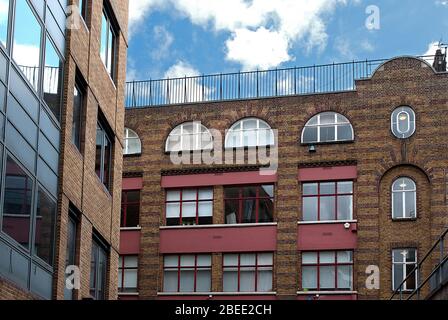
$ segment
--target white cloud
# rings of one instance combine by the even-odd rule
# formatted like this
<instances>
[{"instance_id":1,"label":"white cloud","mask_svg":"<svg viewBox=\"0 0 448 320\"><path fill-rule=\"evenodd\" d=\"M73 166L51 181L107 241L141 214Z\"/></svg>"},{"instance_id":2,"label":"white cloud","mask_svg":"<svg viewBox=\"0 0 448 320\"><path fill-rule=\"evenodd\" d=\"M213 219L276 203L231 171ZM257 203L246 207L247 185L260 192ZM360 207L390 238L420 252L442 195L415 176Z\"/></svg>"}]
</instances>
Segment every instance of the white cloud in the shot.
<instances>
[{"instance_id":1,"label":"white cloud","mask_svg":"<svg viewBox=\"0 0 448 320\"><path fill-rule=\"evenodd\" d=\"M291 45L301 40L308 51L317 48L321 51L326 47L327 38L325 17L333 12L337 5L345 5L350 2L359 4L358 0L265 0L164 0L131 0L130 17L131 30L152 9L169 5L183 15L189 18L192 23L218 31L230 32L230 36L226 43L227 59L242 64L243 69L273 67L294 58L289 52ZM262 42L263 35L268 37Z\"/></svg>"},{"instance_id":2,"label":"white cloud","mask_svg":"<svg viewBox=\"0 0 448 320\"><path fill-rule=\"evenodd\" d=\"M188 63L183 61L178 61L175 65L171 66L165 73L164 77L167 78L178 78L185 77L196 76L200 75L199 71L193 67Z\"/></svg>"},{"instance_id":3,"label":"white cloud","mask_svg":"<svg viewBox=\"0 0 448 320\"><path fill-rule=\"evenodd\" d=\"M448 8L448 0L438 0L434 3L436 3L436 5L447 6Z\"/></svg>"},{"instance_id":4,"label":"white cloud","mask_svg":"<svg viewBox=\"0 0 448 320\"><path fill-rule=\"evenodd\" d=\"M159 60L167 56L169 52L169 50L171 46L174 41L174 37L164 26L160 26L158 25L153 28L154 37L156 46L153 50L151 54L153 58L154 59Z\"/></svg>"}]
</instances>

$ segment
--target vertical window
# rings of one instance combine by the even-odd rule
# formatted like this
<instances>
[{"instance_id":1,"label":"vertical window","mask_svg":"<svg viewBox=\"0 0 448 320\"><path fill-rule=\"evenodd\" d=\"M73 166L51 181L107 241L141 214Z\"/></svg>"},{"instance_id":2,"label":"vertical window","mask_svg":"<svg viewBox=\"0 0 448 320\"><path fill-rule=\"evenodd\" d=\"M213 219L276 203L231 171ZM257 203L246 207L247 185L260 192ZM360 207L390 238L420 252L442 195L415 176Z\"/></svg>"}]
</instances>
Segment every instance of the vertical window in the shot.
<instances>
[{"instance_id":1,"label":"vertical window","mask_svg":"<svg viewBox=\"0 0 448 320\"><path fill-rule=\"evenodd\" d=\"M109 15L105 8L102 15L101 38L101 43L100 52L101 58L108 72L113 80L115 80L115 62L116 56L115 58L116 52L115 54L116 46L116 36L117 32L116 32Z\"/></svg>"},{"instance_id":2,"label":"vertical window","mask_svg":"<svg viewBox=\"0 0 448 320\"><path fill-rule=\"evenodd\" d=\"M273 253L253 253L251 254L225 254L223 257L223 292L270 292L273 288Z\"/></svg>"},{"instance_id":3,"label":"vertical window","mask_svg":"<svg viewBox=\"0 0 448 320\"><path fill-rule=\"evenodd\" d=\"M74 218L75 214L70 211L67 228L67 237L66 258L66 262L65 267L72 266L76 265L76 259L77 237L77 220ZM74 294L73 290L68 290L70 289L65 288L64 295L64 300L74 300Z\"/></svg>"},{"instance_id":4,"label":"vertical window","mask_svg":"<svg viewBox=\"0 0 448 320\"><path fill-rule=\"evenodd\" d=\"M119 259L118 282L118 286L119 292L126 293L133 292L137 292L138 284L138 256L120 256Z\"/></svg>"},{"instance_id":5,"label":"vertical window","mask_svg":"<svg viewBox=\"0 0 448 320\"><path fill-rule=\"evenodd\" d=\"M100 122L97 123L96 146L96 155L95 170L99 178L106 188L110 189L111 162L112 152L112 146L111 139Z\"/></svg>"},{"instance_id":6,"label":"vertical window","mask_svg":"<svg viewBox=\"0 0 448 320\"><path fill-rule=\"evenodd\" d=\"M16 1L15 20L13 43L13 58L27 79L37 92L38 91L39 85L40 72L41 40L42 28L35 16L27 1Z\"/></svg>"},{"instance_id":7,"label":"vertical window","mask_svg":"<svg viewBox=\"0 0 448 320\"><path fill-rule=\"evenodd\" d=\"M132 130L128 128L125 128L124 146L123 150L123 154L126 155L132 155L141 154L141 142L137 134Z\"/></svg>"},{"instance_id":8,"label":"vertical window","mask_svg":"<svg viewBox=\"0 0 448 320\"><path fill-rule=\"evenodd\" d=\"M348 291L353 289L353 253L350 251L340 251L336 252L331 251L327 252L302 252L302 288L306 290L330 291L333 290L346 290Z\"/></svg>"},{"instance_id":9,"label":"vertical window","mask_svg":"<svg viewBox=\"0 0 448 320\"><path fill-rule=\"evenodd\" d=\"M107 266L107 262L108 256L106 250L97 240L93 239L92 241L91 260L90 283L90 294L93 299L98 300L104 300L106 296L105 291L106 284Z\"/></svg>"},{"instance_id":10,"label":"vertical window","mask_svg":"<svg viewBox=\"0 0 448 320\"><path fill-rule=\"evenodd\" d=\"M405 177L397 179L393 184L392 189L392 215L393 219L411 219L417 217L416 192L416 185L414 181L409 178L403 178Z\"/></svg>"},{"instance_id":11,"label":"vertical window","mask_svg":"<svg viewBox=\"0 0 448 320\"><path fill-rule=\"evenodd\" d=\"M35 254L51 266L53 263L53 259L55 235L56 214L57 210L57 203L44 191L39 186L36 219L35 242L34 246L35 250Z\"/></svg>"},{"instance_id":12,"label":"vertical window","mask_svg":"<svg viewBox=\"0 0 448 320\"><path fill-rule=\"evenodd\" d=\"M21 167L9 156L7 158L5 178L4 193L3 216L2 230L11 237L27 249L30 247L29 242L32 204L33 181Z\"/></svg>"},{"instance_id":13,"label":"vertical window","mask_svg":"<svg viewBox=\"0 0 448 320\"><path fill-rule=\"evenodd\" d=\"M0 40L1 44L5 47L7 47L8 30L9 18L9 9L10 1L8 0L0 0Z\"/></svg>"},{"instance_id":14,"label":"vertical window","mask_svg":"<svg viewBox=\"0 0 448 320\"><path fill-rule=\"evenodd\" d=\"M191 189L171 190L167 190L166 195L166 221L168 226L185 225L204 225L213 223L213 188L207 189Z\"/></svg>"},{"instance_id":15,"label":"vertical window","mask_svg":"<svg viewBox=\"0 0 448 320\"><path fill-rule=\"evenodd\" d=\"M392 132L397 138L401 139L405 139L411 137L415 132L416 125L415 124L415 112L410 107L406 106L402 106L394 110L391 117L391 128Z\"/></svg>"},{"instance_id":16,"label":"vertical window","mask_svg":"<svg viewBox=\"0 0 448 320\"><path fill-rule=\"evenodd\" d=\"M60 113L62 94L61 96L63 79L62 75L63 67L63 63L51 41L47 35L46 43L45 56L44 79L44 83L43 87L44 93L44 99L50 109L58 120L60 120Z\"/></svg>"},{"instance_id":17,"label":"vertical window","mask_svg":"<svg viewBox=\"0 0 448 320\"><path fill-rule=\"evenodd\" d=\"M121 223L121 227L125 228L136 227L139 225L140 205L140 191L138 190L132 191L126 190L122 192L122 200Z\"/></svg>"},{"instance_id":18,"label":"vertical window","mask_svg":"<svg viewBox=\"0 0 448 320\"><path fill-rule=\"evenodd\" d=\"M227 224L254 223L266 223L273 222L274 206L274 185L260 185L258 186L226 187L224 190L225 214Z\"/></svg>"},{"instance_id":19,"label":"vertical window","mask_svg":"<svg viewBox=\"0 0 448 320\"><path fill-rule=\"evenodd\" d=\"M304 183L302 193L302 205L303 221L344 221L353 219L353 182L349 181L339 182Z\"/></svg>"},{"instance_id":20,"label":"vertical window","mask_svg":"<svg viewBox=\"0 0 448 320\"><path fill-rule=\"evenodd\" d=\"M416 287L417 276L417 272L412 272L417 265L417 249L394 249L392 253L393 267L392 274L393 272L393 290L398 290L405 291L414 290ZM400 284L409 276L410 276L402 285L400 288Z\"/></svg>"},{"instance_id":21,"label":"vertical window","mask_svg":"<svg viewBox=\"0 0 448 320\"><path fill-rule=\"evenodd\" d=\"M79 5L80 15L83 19L85 22L87 19L88 1L86 0L79 0Z\"/></svg>"},{"instance_id":22,"label":"vertical window","mask_svg":"<svg viewBox=\"0 0 448 320\"><path fill-rule=\"evenodd\" d=\"M84 110L85 96L85 92L84 87L78 77L75 82L73 102L73 108L72 131L72 142L81 152L82 134L81 136L82 128L82 119Z\"/></svg>"},{"instance_id":23,"label":"vertical window","mask_svg":"<svg viewBox=\"0 0 448 320\"><path fill-rule=\"evenodd\" d=\"M171 255L164 257L164 292L211 292L211 255Z\"/></svg>"}]
</instances>

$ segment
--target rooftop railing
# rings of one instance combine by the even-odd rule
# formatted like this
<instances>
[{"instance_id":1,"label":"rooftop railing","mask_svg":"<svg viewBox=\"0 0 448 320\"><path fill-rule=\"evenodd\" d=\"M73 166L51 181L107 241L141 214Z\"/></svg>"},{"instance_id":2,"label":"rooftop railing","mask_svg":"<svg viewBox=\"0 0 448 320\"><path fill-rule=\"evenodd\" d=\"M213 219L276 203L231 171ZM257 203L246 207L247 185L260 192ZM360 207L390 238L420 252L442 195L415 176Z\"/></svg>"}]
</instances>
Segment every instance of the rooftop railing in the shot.
<instances>
[{"instance_id":1,"label":"rooftop railing","mask_svg":"<svg viewBox=\"0 0 448 320\"><path fill-rule=\"evenodd\" d=\"M168 79L140 81L134 81L126 83L126 99L125 104L127 108L138 108L156 106L247 99L267 98L272 97L339 92L356 90L354 81L370 77L379 65L387 61L388 59L356 61L342 63L338 63L261 71L243 72L197 76ZM420 56L431 64L435 56Z\"/></svg>"}]
</instances>

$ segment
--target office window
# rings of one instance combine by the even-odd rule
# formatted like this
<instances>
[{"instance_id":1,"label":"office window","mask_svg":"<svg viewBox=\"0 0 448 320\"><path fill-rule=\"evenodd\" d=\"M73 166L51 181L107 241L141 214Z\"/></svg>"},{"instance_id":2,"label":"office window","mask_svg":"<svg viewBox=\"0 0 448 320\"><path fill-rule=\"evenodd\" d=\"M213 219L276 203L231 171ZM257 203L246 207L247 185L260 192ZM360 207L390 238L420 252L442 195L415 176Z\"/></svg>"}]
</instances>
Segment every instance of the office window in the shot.
<instances>
[{"instance_id":1,"label":"office window","mask_svg":"<svg viewBox=\"0 0 448 320\"><path fill-rule=\"evenodd\" d=\"M274 145L274 134L269 124L264 121L260 119L254 118L247 118L239 121L232 126L227 133L225 143L225 147L228 148L254 147L261 146L269 146Z\"/></svg>"},{"instance_id":2,"label":"office window","mask_svg":"<svg viewBox=\"0 0 448 320\"><path fill-rule=\"evenodd\" d=\"M211 255L170 255L164 257L164 277L163 292L211 292Z\"/></svg>"},{"instance_id":3,"label":"office window","mask_svg":"<svg viewBox=\"0 0 448 320\"><path fill-rule=\"evenodd\" d=\"M302 289L307 290L329 291L336 290L353 290L353 253L350 251L330 251L326 252L302 252Z\"/></svg>"},{"instance_id":4,"label":"office window","mask_svg":"<svg viewBox=\"0 0 448 320\"><path fill-rule=\"evenodd\" d=\"M141 154L141 142L139 136L132 130L128 128L125 128L124 144L123 153L124 155L128 155Z\"/></svg>"},{"instance_id":5,"label":"office window","mask_svg":"<svg viewBox=\"0 0 448 320\"><path fill-rule=\"evenodd\" d=\"M169 190L166 191L166 221L168 226L187 225L205 225L213 223L213 188L207 188L205 189L191 189Z\"/></svg>"},{"instance_id":6,"label":"office window","mask_svg":"<svg viewBox=\"0 0 448 320\"><path fill-rule=\"evenodd\" d=\"M100 242L95 239L92 240L91 260L90 283L90 294L93 299L98 300L105 300L106 296L105 289L106 284L107 266L108 255L103 245L99 243Z\"/></svg>"},{"instance_id":7,"label":"office window","mask_svg":"<svg viewBox=\"0 0 448 320\"><path fill-rule=\"evenodd\" d=\"M342 181L340 182L304 183L302 193L302 205L303 221L344 221L353 219L353 182L349 181Z\"/></svg>"},{"instance_id":8,"label":"office window","mask_svg":"<svg viewBox=\"0 0 448 320\"><path fill-rule=\"evenodd\" d=\"M132 227L136 227L139 225L140 205L140 190L126 190L122 192L122 199L121 222L121 227L126 228Z\"/></svg>"},{"instance_id":9,"label":"office window","mask_svg":"<svg viewBox=\"0 0 448 320\"><path fill-rule=\"evenodd\" d=\"M75 82L73 102L73 108L72 131L72 143L77 147L79 151L81 151L82 135L82 128L83 120L82 122L83 117L85 101L85 87L78 77Z\"/></svg>"},{"instance_id":10,"label":"office window","mask_svg":"<svg viewBox=\"0 0 448 320\"><path fill-rule=\"evenodd\" d=\"M416 201L417 195L416 184L412 179L403 177L396 179L392 186L392 215L393 219L411 219L417 217L417 205Z\"/></svg>"},{"instance_id":11,"label":"office window","mask_svg":"<svg viewBox=\"0 0 448 320\"><path fill-rule=\"evenodd\" d=\"M120 256L119 259L118 282L118 288L119 292L126 293L133 292L137 292L138 284L138 256Z\"/></svg>"},{"instance_id":12,"label":"office window","mask_svg":"<svg viewBox=\"0 0 448 320\"><path fill-rule=\"evenodd\" d=\"M41 42L42 28L34 14L29 6L27 1L16 1L15 22L13 40L13 58L27 79L37 92L39 87L40 71Z\"/></svg>"},{"instance_id":13,"label":"office window","mask_svg":"<svg viewBox=\"0 0 448 320\"><path fill-rule=\"evenodd\" d=\"M34 247L35 249L35 254L48 264L53 266L53 260L55 236L55 232L57 208L56 200L52 199L48 194L39 187L38 196L36 220L35 241Z\"/></svg>"},{"instance_id":14,"label":"office window","mask_svg":"<svg viewBox=\"0 0 448 320\"><path fill-rule=\"evenodd\" d=\"M249 254L223 254L223 292L271 292L273 289L273 253L251 253Z\"/></svg>"},{"instance_id":15,"label":"office window","mask_svg":"<svg viewBox=\"0 0 448 320\"><path fill-rule=\"evenodd\" d=\"M7 47L8 30L9 16L9 9L10 1L8 0L0 0L0 7L2 11L0 15L0 40L1 44L5 47Z\"/></svg>"},{"instance_id":16,"label":"office window","mask_svg":"<svg viewBox=\"0 0 448 320\"><path fill-rule=\"evenodd\" d=\"M65 267L72 266L76 265L77 241L77 233L78 223L75 217L75 214L70 210L67 228L67 235L66 258L66 262ZM64 300L74 300L74 294L73 290L70 290L65 287L64 292ZM68 276L70 275L66 275L66 277Z\"/></svg>"},{"instance_id":17,"label":"office window","mask_svg":"<svg viewBox=\"0 0 448 320\"><path fill-rule=\"evenodd\" d=\"M108 13L108 10L104 9L102 15L101 36L101 40L100 55L103 62L108 72L113 80L115 80L115 74L116 52L116 41L117 33L111 21L111 17Z\"/></svg>"},{"instance_id":18,"label":"office window","mask_svg":"<svg viewBox=\"0 0 448 320\"><path fill-rule=\"evenodd\" d=\"M79 0L79 10L80 15L83 19L85 22L87 19L88 1L89 0Z\"/></svg>"},{"instance_id":19,"label":"office window","mask_svg":"<svg viewBox=\"0 0 448 320\"><path fill-rule=\"evenodd\" d=\"M226 224L257 223L266 223L273 222L274 208L274 185L255 185L252 186L225 187L224 192L225 214Z\"/></svg>"},{"instance_id":20,"label":"office window","mask_svg":"<svg viewBox=\"0 0 448 320\"><path fill-rule=\"evenodd\" d=\"M407 291L416 289L417 275L417 271L413 272L413 271L417 265L417 250L412 248L406 249L394 249L392 252L393 268L392 272L393 284L393 290L398 290ZM400 285L409 275L410 277L403 284L400 289Z\"/></svg>"},{"instance_id":21,"label":"office window","mask_svg":"<svg viewBox=\"0 0 448 320\"><path fill-rule=\"evenodd\" d=\"M416 127L415 112L410 107L406 106L402 106L394 110L391 117L391 128L392 132L397 138L401 139L405 139L411 137L415 132Z\"/></svg>"},{"instance_id":22,"label":"office window","mask_svg":"<svg viewBox=\"0 0 448 320\"><path fill-rule=\"evenodd\" d=\"M62 74L63 70L63 63L51 41L47 35L46 44L45 58L44 77L44 83L43 87L44 91L44 99L50 109L56 118L60 120L61 105L62 99L62 88L63 78Z\"/></svg>"},{"instance_id":23,"label":"office window","mask_svg":"<svg viewBox=\"0 0 448 320\"><path fill-rule=\"evenodd\" d=\"M208 150L213 150L213 139L211 134L208 129L199 122L188 122L180 125L173 129L170 133L167 139L165 148L165 152L193 151Z\"/></svg>"},{"instance_id":24,"label":"office window","mask_svg":"<svg viewBox=\"0 0 448 320\"><path fill-rule=\"evenodd\" d=\"M33 180L8 154L6 165L6 169L4 187L4 193L3 216L2 231L6 233L24 247L28 249L30 248L29 238L30 234L30 227L32 208Z\"/></svg>"},{"instance_id":25,"label":"office window","mask_svg":"<svg viewBox=\"0 0 448 320\"><path fill-rule=\"evenodd\" d=\"M352 126L347 118L340 114L333 112L325 112L315 116L308 121L302 133L302 143L306 144L319 143L324 143L346 141L354 141L354 132Z\"/></svg>"},{"instance_id":26,"label":"office window","mask_svg":"<svg viewBox=\"0 0 448 320\"><path fill-rule=\"evenodd\" d=\"M97 123L96 144L96 155L95 170L99 178L106 188L110 189L111 168L112 156L112 141L102 124L99 122Z\"/></svg>"}]
</instances>

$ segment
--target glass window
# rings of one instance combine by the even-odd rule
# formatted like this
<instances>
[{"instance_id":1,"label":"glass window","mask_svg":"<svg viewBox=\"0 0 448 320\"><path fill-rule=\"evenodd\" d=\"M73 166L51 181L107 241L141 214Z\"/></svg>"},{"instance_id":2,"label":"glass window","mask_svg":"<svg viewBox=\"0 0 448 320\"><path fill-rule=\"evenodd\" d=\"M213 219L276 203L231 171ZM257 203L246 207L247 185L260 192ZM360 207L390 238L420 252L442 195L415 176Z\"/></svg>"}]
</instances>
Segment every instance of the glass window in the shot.
<instances>
[{"instance_id":1,"label":"glass window","mask_svg":"<svg viewBox=\"0 0 448 320\"><path fill-rule=\"evenodd\" d=\"M122 199L121 222L121 227L136 227L139 225L140 205L140 190L124 190L122 193Z\"/></svg>"},{"instance_id":2,"label":"glass window","mask_svg":"<svg viewBox=\"0 0 448 320\"><path fill-rule=\"evenodd\" d=\"M107 265L108 255L105 248L96 240L94 238L92 241L91 260L90 283L90 294L93 299L98 300L105 300L106 296L105 290L106 286Z\"/></svg>"},{"instance_id":3,"label":"glass window","mask_svg":"<svg viewBox=\"0 0 448 320\"><path fill-rule=\"evenodd\" d=\"M10 1L8 0L0 0L0 40L1 44L5 47L7 46L8 31L9 15L9 6Z\"/></svg>"},{"instance_id":4,"label":"glass window","mask_svg":"<svg viewBox=\"0 0 448 320\"><path fill-rule=\"evenodd\" d=\"M136 132L128 128L125 128L124 144L123 153L125 155L141 154L141 142L139 137Z\"/></svg>"},{"instance_id":5,"label":"glass window","mask_svg":"<svg viewBox=\"0 0 448 320\"><path fill-rule=\"evenodd\" d=\"M164 257L164 273L163 292L211 292L211 255L171 255Z\"/></svg>"},{"instance_id":6,"label":"glass window","mask_svg":"<svg viewBox=\"0 0 448 320\"><path fill-rule=\"evenodd\" d=\"M16 1L15 20L13 43L13 58L30 83L36 91L38 91L39 85L40 69L41 41L42 28L28 4L28 1Z\"/></svg>"},{"instance_id":7,"label":"glass window","mask_svg":"<svg viewBox=\"0 0 448 320\"><path fill-rule=\"evenodd\" d=\"M112 148L112 144L111 139L99 121L97 124L96 147L96 155L95 170L102 183L106 186L107 189L110 189L111 167Z\"/></svg>"},{"instance_id":8,"label":"glass window","mask_svg":"<svg viewBox=\"0 0 448 320\"><path fill-rule=\"evenodd\" d=\"M391 117L391 128L392 132L397 138L404 139L411 137L415 133L416 125L415 112L410 107L406 106L402 106L394 110Z\"/></svg>"},{"instance_id":9,"label":"glass window","mask_svg":"<svg viewBox=\"0 0 448 320\"><path fill-rule=\"evenodd\" d=\"M44 99L50 109L58 120L60 120L60 116L62 84L63 80L62 74L63 70L63 63L48 36L47 35L45 57L44 79L44 83L43 87L44 91Z\"/></svg>"},{"instance_id":10,"label":"glass window","mask_svg":"<svg viewBox=\"0 0 448 320\"><path fill-rule=\"evenodd\" d=\"M80 15L83 19L85 22L87 19L88 1L86 0L79 0L79 5Z\"/></svg>"},{"instance_id":11,"label":"glass window","mask_svg":"<svg viewBox=\"0 0 448 320\"><path fill-rule=\"evenodd\" d=\"M170 190L166 190L166 222L168 226L187 225L207 225L213 223L213 188L207 188L205 189L192 189Z\"/></svg>"},{"instance_id":12,"label":"glass window","mask_svg":"<svg viewBox=\"0 0 448 320\"><path fill-rule=\"evenodd\" d=\"M115 73L116 37L117 32L115 30L111 22L110 17L106 11L107 10L103 10L101 30L101 40L100 55L103 62L108 72L113 80L115 80Z\"/></svg>"},{"instance_id":13,"label":"glass window","mask_svg":"<svg viewBox=\"0 0 448 320\"><path fill-rule=\"evenodd\" d=\"M253 186L227 187L224 188L224 194L225 214L226 224L257 223L266 223L273 222L274 210L274 185L255 185Z\"/></svg>"},{"instance_id":14,"label":"glass window","mask_svg":"<svg viewBox=\"0 0 448 320\"><path fill-rule=\"evenodd\" d=\"M411 219L417 217L416 192L416 185L414 181L409 178L404 177L396 179L392 186L392 219Z\"/></svg>"},{"instance_id":15,"label":"glass window","mask_svg":"<svg viewBox=\"0 0 448 320\"><path fill-rule=\"evenodd\" d=\"M55 236L55 230L57 207L56 201L48 196L39 186L36 219L35 242L34 246L35 250L35 254L51 266L53 264L53 260Z\"/></svg>"},{"instance_id":16,"label":"glass window","mask_svg":"<svg viewBox=\"0 0 448 320\"><path fill-rule=\"evenodd\" d=\"M273 253L243 253L241 254L223 254L223 292L271 292L273 288Z\"/></svg>"},{"instance_id":17,"label":"glass window","mask_svg":"<svg viewBox=\"0 0 448 320\"><path fill-rule=\"evenodd\" d=\"M211 134L208 129L199 122L188 122L178 126L172 130L167 139L165 151L168 152L191 151L208 150L213 150L213 139Z\"/></svg>"},{"instance_id":18,"label":"glass window","mask_svg":"<svg viewBox=\"0 0 448 320\"><path fill-rule=\"evenodd\" d=\"M335 112L325 112L315 116L307 122L302 133L302 143L307 144L345 141L354 141L354 132L351 124L347 118Z\"/></svg>"},{"instance_id":19,"label":"glass window","mask_svg":"<svg viewBox=\"0 0 448 320\"><path fill-rule=\"evenodd\" d=\"M76 265L76 261L77 239L77 228L78 224L76 219L74 218L75 214L70 208L69 218L68 220L67 231L67 235L66 258L66 262L65 267L72 266ZM73 290L68 290L70 289L65 288L64 293L64 300L74 300L74 294ZM66 275L67 278L70 275Z\"/></svg>"},{"instance_id":20,"label":"glass window","mask_svg":"<svg viewBox=\"0 0 448 320\"><path fill-rule=\"evenodd\" d=\"M228 148L256 147L259 146L269 146L274 145L274 133L270 126L267 123L260 119L254 118L246 118L235 123L228 131L226 136L225 147Z\"/></svg>"},{"instance_id":21,"label":"glass window","mask_svg":"<svg viewBox=\"0 0 448 320\"><path fill-rule=\"evenodd\" d=\"M353 251L330 251L326 252L302 252L302 288L305 290L321 290L325 291L344 290L349 291L353 289Z\"/></svg>"},{"instance_id":22,"label":"glass window","mask_svg":"<svg viewBox=\"0 0 448 320\"><path fill-rule=\"evenodd\" d=\"M408 248L406 249L394 249L392 252L393 268L392 272L393 276L393 290L407 291L416 289L417 271L413 272L417 265L417 250L412 248ZM409 277L403 284L403 282L409 275Z\"/></svg>"},{"instance_id":23,"label":"glass window","mask_svg":"<svg viewBox=\"0 0 448 320\"><path fill-rule=\"evenodd\" d=\"M32 204L33 182L32 178L9 156L7 158L4 191L3 217L2 230L24 247L28 249L30 248L29 238L30 234L30 228Z\"/></svg>"},{"instance_id":24,"label":"glass window","mask_svg":"<svg viewBox=\"0 0 448 320\"><path fill-rule=\"evenodd\" d=\"M353 219L353 181L341 181L339 182L307 183L303 183L302 207L303 221L345 221Z\"/></svg>"},{"instance_id":25,"label":"glass window","mask_svg":"<svg viewBox=\"0 0 448 320\"><path fill-rule=\"evenodd\" d=\"M74 89L73 106L72 132L72 140L73 144L77 147L80 152L81 150L82 136L81 134L83 121L82 120L84 110L85 96L84 86L82 86L79 80L76 80Z\"/></svg>"},{"instance_id":26,"label":"glass window","mask_svg":"<svg viewBox=\"0 0 448 320\"><path fill-rule=\"evenodd\" d=\"M126 293L133 292L137 292L138 284L138 256L120 256L119 259L118 282L118 286L119 292Z\"/></svg>"}]
</instances>

